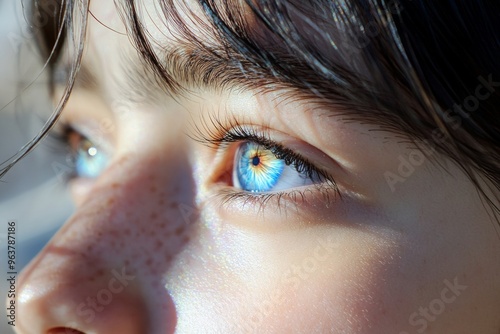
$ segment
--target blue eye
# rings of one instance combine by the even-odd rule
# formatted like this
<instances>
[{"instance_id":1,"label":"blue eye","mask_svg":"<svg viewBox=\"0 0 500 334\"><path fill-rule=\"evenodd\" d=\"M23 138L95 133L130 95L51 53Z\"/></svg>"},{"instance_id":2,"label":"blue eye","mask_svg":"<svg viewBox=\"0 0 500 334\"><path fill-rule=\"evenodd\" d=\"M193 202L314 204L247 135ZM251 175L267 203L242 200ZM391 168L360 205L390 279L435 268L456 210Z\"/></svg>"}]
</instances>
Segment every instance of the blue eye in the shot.
<instances>
[{"instance_id":1,"label":"blue eye","mask_svg":"<svg viewBox=\"0 0 500 334\"><path fill-rule=\"evenodd\" d=\"M253 142L245 142L240 145L236 154L233 173L233 183L236 187L249 192L268 192L303 186L311 184L319 180L319 177L313 177L306 171L299 172L294 164L279 158L269 149L263 146Z\"/></svg>"},{"instance_id":2,"label":"blue eye","mask_svg":"<svg viewBox=\"0 0 500 334\"><path fill-rule=\"evenodd\" d=\"M106 155L99 147L95 145L89 140L85 138L81 138L81 140L78 144L78 146L75 151L75 171L77 177L86 178L95 178L99 176L104 168L107 166L108 160Z\"/></svg>"},{"instance_id":3,"label":"blue eye","mask_svg":"<svg viewBox=\"0 0 500 334\"><path fill-rule=\"evenodd\" d=\"M283 160L277 159L272 152L257 144L248 142L241 145L236 155L235 176L238 185L245 191L258 192L266 192L272 190L280 178L286 163Z\"/></svg>"}]
</instances>

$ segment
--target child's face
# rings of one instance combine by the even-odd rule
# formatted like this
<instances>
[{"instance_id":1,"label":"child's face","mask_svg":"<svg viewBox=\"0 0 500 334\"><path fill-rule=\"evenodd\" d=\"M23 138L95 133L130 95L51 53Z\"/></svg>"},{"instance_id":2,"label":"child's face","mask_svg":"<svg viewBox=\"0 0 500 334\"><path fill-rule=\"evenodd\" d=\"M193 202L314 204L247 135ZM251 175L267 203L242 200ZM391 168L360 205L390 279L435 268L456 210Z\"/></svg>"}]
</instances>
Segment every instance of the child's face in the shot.
<instances>
[{"instance_id":1,"label":"child's face","mask_svg":"<svg viewBox=\"0 0 500 334\"><path fill-rule=\"evenodd\" d=\"M65 111L62 120L93 142L84 142L78 135L70 134L70 143L81 155L76 159L81 177L70 183L78 208L74 215L24 272L18 289L19 315L17 330L21 333L47 333L49 329L71 327L86 333L167 333L175 329L178 333L423 333L498 333L500 306L500 242L495 227L473 185L458 168L430 148L427 154L445 167L445 171L395 135L374 129L372 125L344 121L338 108L318 107L304 99L296 100L283 89L263 92L235 86L233 82L222 88L196 84L189 93L170 97L150 79L137 80L133 71L138 70L146 77L129 38L110 29L125 31L112 1L94 1L91 10L102 24L91 18L80 80ZM151 16L144 20L152 37L165 52L182 47L175 29L167 30L158 18L152 1L144 1ZM222 144L204 145L192 137L231 140ZM183 65L176 70L189 75L195 66ZM314 165L313 169L295 159L297 155ZM335 179L340 196L335 191L329 179ZM101 174L91 180L82 176ZM191 22L189 28L196 32L198 28Z\"/></svg>"}]
</instances>

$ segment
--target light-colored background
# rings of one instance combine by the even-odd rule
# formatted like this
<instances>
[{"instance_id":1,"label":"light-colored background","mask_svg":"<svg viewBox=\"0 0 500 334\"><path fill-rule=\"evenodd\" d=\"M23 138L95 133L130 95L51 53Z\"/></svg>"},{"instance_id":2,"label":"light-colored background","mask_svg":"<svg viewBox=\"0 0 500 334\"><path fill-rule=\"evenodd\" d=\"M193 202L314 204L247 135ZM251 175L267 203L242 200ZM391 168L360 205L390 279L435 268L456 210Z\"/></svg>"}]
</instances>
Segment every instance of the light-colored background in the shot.
<instances>
[{"instance_id":1,"label":"light-colored background","mask_svg":"<svg viewBox=\"0 0 500 334\"><path fill-rule=\"evenodd\" d=\"M0 292L3 306L7 291L6 279L7 265L7 249L6 244L7 222L14 219L17 223L16 244L17 258L16 264L18 272L42 248L71 212L72 208L64 183L57 173L58 168L65 165L66 154L60 145L56 145L53 139L43 141L36 150L0 180ZM39 130L52 109L47 90L47 77L43 71L43 64L35 46L34 38L28 27L26 9L22 6L29 4L28 0L0 0L0 164L8 159ZM7 334L14 333L7 323L5 310L0 317L0 333Z\"/></svg>"}]
</instances>

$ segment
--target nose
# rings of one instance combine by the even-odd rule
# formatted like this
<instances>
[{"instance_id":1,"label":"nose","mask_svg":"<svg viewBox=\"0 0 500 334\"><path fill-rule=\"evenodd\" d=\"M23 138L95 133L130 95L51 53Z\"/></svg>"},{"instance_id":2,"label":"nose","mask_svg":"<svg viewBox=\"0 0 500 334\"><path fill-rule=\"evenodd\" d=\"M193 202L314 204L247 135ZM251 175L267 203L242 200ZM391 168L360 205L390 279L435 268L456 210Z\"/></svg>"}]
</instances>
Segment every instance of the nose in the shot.
<instances>
[{"instance_id":1,"label":"nose","mask_svg":"<svg viewBox=\"0 0 500 334\"><path fill-rule=\"evenodd\" d=\"M163 280L183 249L187 247L194 225L187 221L182 208L193 207L193 182L187 164L180 162L176 154L176 166L172 165L171 154L159 153L133 157L125 157L115 162L98 179L86 199L63 227L22 273L19 280L18 295L18 317L16 327L17 333L49 334L84 333L102 334L173 333L176 323L176 314L173 301L164 284Z\"/></svg>"}]
</instances>

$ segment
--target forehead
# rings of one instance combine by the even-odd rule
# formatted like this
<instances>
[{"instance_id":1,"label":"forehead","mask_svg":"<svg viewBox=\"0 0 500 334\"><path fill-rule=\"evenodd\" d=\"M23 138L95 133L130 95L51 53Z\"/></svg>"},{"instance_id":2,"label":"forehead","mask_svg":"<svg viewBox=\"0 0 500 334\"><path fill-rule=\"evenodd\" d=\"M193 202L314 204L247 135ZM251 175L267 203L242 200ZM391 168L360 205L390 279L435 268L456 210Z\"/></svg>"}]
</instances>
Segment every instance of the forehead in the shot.
<instances>
[{"instance_id":1,"label":"forehead","mask_svg":"<svg viewBox=\"0 0 500 334\"><path fill-rule=\"evenodd\" d=\"M201 6L197 1L157 0L121 1L105 0L97 2L91 2L89 7L91 14L89 24L91 32L91 37L94 41L108 42L118 34L123 36L128 35L131 42L137 42L129 44L138 44L139 40L135 39L139 28L144 34L145 41L149 42L154 51L159 52L172 49L181 44L191 44L194 48L203 45L215 48L222 47L220 38L216 34L213 23L208 19ZM251 9L241 1L221 2L222 11L231 10L231 16L237 15L240 23L250 29L254 30L258 27L248 27L256 22L253 18ZM126 46L119 43L122 48Z\"/></svg>"}]
</instances>

